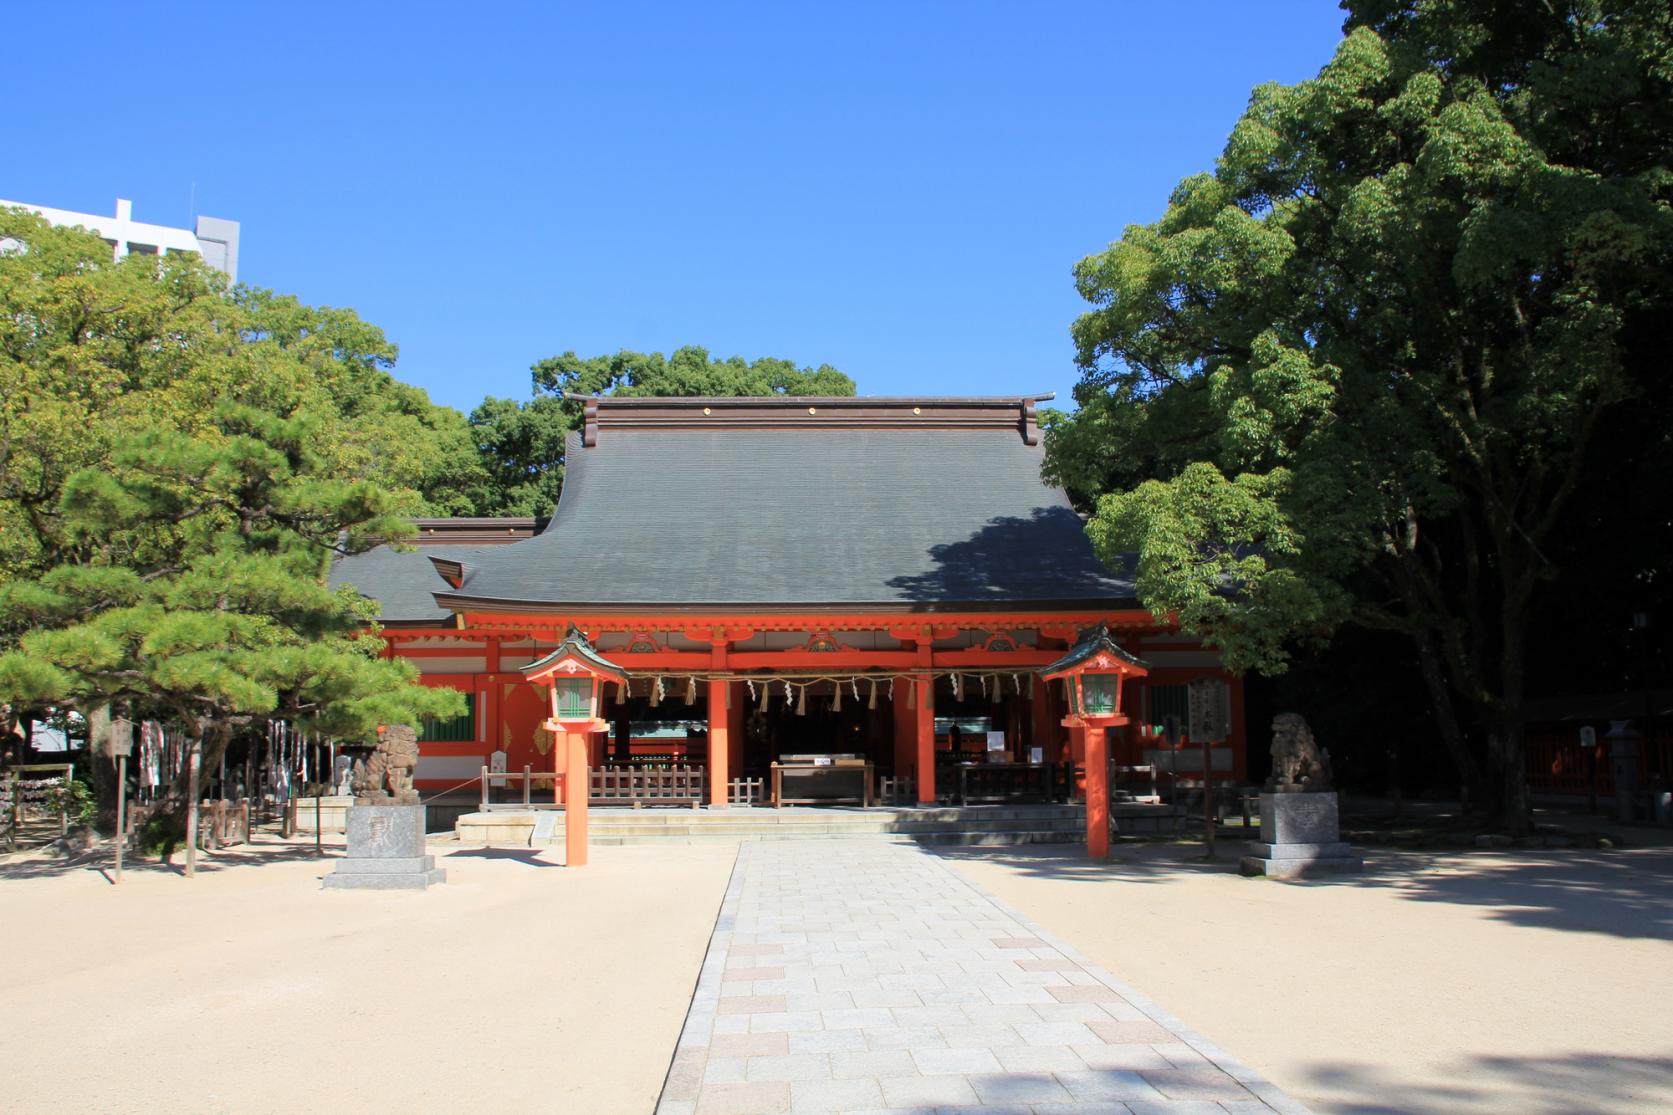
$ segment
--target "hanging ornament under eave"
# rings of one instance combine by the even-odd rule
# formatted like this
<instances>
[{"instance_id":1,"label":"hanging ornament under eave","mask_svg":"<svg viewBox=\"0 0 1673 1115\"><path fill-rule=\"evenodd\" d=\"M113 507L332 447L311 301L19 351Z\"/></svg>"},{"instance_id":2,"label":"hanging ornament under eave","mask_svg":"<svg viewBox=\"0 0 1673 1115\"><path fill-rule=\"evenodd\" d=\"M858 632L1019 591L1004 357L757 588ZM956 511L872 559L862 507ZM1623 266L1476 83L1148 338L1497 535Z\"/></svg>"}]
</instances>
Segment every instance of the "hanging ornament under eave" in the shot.
<instances>
[{"instance_id":1,"label":"hanging ornament under eave","mask_svg":"<svg viewBox=\"0 0 1673 1115\"><path fill-rule=\"evenodd\" d=\"M697 682L695 676L689 678L685 696L685 703L688 707L694 704L697 696Z\"/></svg>"},{"instance_id":2,"label":"hanging ornament under eave","mask_svg":"<svg viewBox=\"0 0 1673 1115\"><path fill-rule=\"evenodd\" d=\"M999 675L992 676L992 684L989 688L990 701L995 704L999 703L1001 699L1002 680Z\"/></svg>"},{"instance_id":3,"label":"hanging ornament under eave","mask_svg":"<svg viewBox=\"0 0 1673 1115\"><path fill-rule=\"evenodd\" d=\"M663 692L663 681L660 675L650 685L650 702L651 707L659 707Z\"/></svg>"},{"instance_id":4,"label":"hanging ornament under eave","mask_svg":"<svg viewBox=\"0 0 1673 1115\"><path fill-rule=\"evenodd\" d=\"M842 686L840 680L834 684L834 694L832 706L832 712L840 712L842 705Z\"/></svg>"},{"instance_id":5,"label":"hanging ornament under eave","mask_svg":"<svg viewBox=\"0 0 1673 1115\"><path fill-rule=\"evenodd\" d=\"M764 712L768 709L771 690L770 682L764 681L761 686L759 698L759 709Z\"/></svg>"},{"instance_id":6,"label":"hanging ornament under eave","mask_svg":"<svg viewBox=\"0 0 1673 1115\"><path fill-rule=\"evenodd\" d=\"M795 713L798 716L805 716L806 712L806 701L808 686L803 685L798 688L797 704L796 702Z\"/></svg>"},{"instance_id":7,"label":"hanging ornament under eave","mask_svg":"<svg viewBox=\"0 0 1673 1115\"><path fill-rule=\"evenodd\" d=\"M877 709L877 698L878 688L876 680L872 679L870 683L870 688L867 708L873 710Z\"/></svg>"},{"instance_id":8,"label":"hanging ornament under eave","mask_svg":"<svg viewBox=\"0 0 1673 1115\"><path fill-rule=\"evenodd\" d=\"M615 690L615 698L614 703L619 706L625 704L629 687L628 683L623 682L616 685Z\"/></svg>"}]
</instances>

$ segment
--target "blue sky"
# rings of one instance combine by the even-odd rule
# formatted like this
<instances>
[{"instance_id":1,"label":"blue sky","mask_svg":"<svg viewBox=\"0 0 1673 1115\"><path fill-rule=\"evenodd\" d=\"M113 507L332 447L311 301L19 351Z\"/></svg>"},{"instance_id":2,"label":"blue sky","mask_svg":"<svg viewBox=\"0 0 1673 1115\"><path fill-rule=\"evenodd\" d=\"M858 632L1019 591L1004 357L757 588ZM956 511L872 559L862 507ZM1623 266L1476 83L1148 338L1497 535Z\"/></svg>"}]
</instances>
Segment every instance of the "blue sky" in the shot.
<instances>
[{"instance_id":1,"label":"blue sky","mask_svg":"<svg viewBox=\"0 0 1673 1115\"><path fill-rule=\"evenodd\" d=\"M587 354L702 344L718 355L773 356L843 368L866 394L1001 394L1055 390L1063 406L1076 379L1068 327L1080 309L1070 268L1133 223L1156 219L1179 178L1210 166L1256 83L1308 78L1332 55L1343 14L1325 0L1242 3L897 3L778 4L33 4L9 14L8 88L25 91L0 168L0 197L103 214L127 196L138 220L186 226L194 210L242 222L240 280L359 311L401 346L397 375L466 411L486 394L527 398L531 362L569 348Z\"/></svg>"}]
</instances>

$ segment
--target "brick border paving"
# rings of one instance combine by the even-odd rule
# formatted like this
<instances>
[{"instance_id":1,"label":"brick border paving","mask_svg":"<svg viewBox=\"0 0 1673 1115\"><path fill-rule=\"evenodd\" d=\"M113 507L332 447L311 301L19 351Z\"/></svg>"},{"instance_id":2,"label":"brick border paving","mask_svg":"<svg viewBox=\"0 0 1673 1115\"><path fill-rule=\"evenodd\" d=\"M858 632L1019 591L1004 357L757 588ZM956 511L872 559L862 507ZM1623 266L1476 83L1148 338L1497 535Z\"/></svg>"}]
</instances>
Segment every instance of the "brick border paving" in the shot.
<instances>
[{"instance_id":1,"label":"brick border paving","mask_svg":"<svg viewBox=\"0 0 1673 1115\"><path fill-rule=\"evenodd\" d=\"M742 843L655 1115L932 1115L1221 1115L1256 1112L1307 1115L1306 1108L1164 1010L962 876L942 859L917 846L867 842Z\"/></svg>"}]
</instances>

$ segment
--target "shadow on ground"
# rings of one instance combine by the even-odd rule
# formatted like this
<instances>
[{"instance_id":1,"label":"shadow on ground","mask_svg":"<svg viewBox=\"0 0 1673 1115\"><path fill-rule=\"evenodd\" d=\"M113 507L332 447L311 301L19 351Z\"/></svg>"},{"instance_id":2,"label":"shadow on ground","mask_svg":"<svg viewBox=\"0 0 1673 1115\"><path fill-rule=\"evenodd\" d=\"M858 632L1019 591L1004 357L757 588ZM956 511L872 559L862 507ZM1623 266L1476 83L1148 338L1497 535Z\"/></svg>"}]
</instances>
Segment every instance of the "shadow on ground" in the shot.
<instances>
[{"instance_id":1,"label":"shadow on ground","mask_svg":"<svg viewBox=\"0 0 1673 1115\"><path fill-rule=\"evenodd\" d=\"M446 854L447 859L471 858L514 861L538 868L551 868L564 866L560 863L539 859L542 849L529 848L521 849L483 847L463 849Z\"/></svg>"},{"instance_id":2,"label":"shadow on ground","mask_svg":"<svg viewBox=\"0 0 1673 1115\"><path fill-rule=\"evenodd\" d=\"M310 844L256 844L234 846L214 852L199 853L196 872L207 875L233 868L260 867L311 860L320 862L322 873L330 868L330 861L341 856L342 847L326 845L321 853ZM66 857L44 849L20 853L0 863L0 881L57 877L82 872L94 872L112 881L114 874L114 852L107 846ZM184 875L184 852L178 852L169 860L135 856L131 853L124 857L123 875Z\"/></svg>"},{"instance_id":3,"label":"shadow on ground","mask_svg":"<svg viewBox=\"0 0 1673 1115\"><path fill-rule=\"evenodd\" d=\"M1588 1053L1529 1057L1485 1056L1462 1059L1427 1083L1414 1086L1409 1079L1394 1080L1373 1066L1342 1062L1320 1062L1303 1069L1310 1090L1322 1095L1350 1094L1399 1096L1398 1105L1338 1100L1314 1101L1316 1108L1340 1115L1425 1115L1458 1112L1516 1111L1522 1115L1607 1115L1666 1110L1673 1101L1673 1046L1664 1057L1614 1057Z\"/></svg>"},{"instance_id":4,"label":"shadow on ground","mask_svg":"<svg viewBox=\"0 0 1673 1115\"><path fill-rule=\"evenodd\" d=\"M1640 939L1673 940L1673 848L1645 848L1622 851L1561 851L1527 850L1464 852L1371 851L1365 873L1286 883L1251 878L1249 886L1387 887L1410 900L1482 907L1494 918L1511 924ZM1204 861L1201 844L1118 845L1108 862L1099 863L1065 850L1033 847L937 849L936 853L952 860L978 860L1005 865L1023 874L1067 880L1164 885L1190 875L1236 873L1239 848L1222 845L1216 861Z\"/></svg>"}]
</instances>

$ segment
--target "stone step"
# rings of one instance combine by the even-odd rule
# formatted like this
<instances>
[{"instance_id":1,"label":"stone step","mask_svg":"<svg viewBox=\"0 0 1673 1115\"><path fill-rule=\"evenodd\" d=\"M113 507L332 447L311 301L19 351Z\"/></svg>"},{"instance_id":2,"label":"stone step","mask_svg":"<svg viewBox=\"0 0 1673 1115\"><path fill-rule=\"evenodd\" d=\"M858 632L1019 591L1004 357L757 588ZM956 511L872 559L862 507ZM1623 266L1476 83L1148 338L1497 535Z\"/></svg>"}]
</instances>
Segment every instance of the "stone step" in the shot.
<instances>
[{"instance_id":1,"label":"stone step","mask_svg":"<svg viewBox=\"0 0 1673 1115\"><path fill-rule=\"evenodd\" d=\"M871 841L883 843L949 846L1009 846L1029 844L1074 844L1084 840L1084 834L1053 831L1013 831L1009 832L952 832L917 834L883 833L870 834L801 832L780 834L761 832L744 835L725 835L710 833L651 835L590 835L589 844L599 846L733 844L745 842L815 841Z\"/></svg>"},{"instance_id":2,"label":"stone step","mask_svg":"<svg viewBox=\"0 0 1673 1115\"><path fill-rule=\"evenodd\" d=\"M636 825L620 823L589 826L589 837L618 836L692 835L699 834L722 835L746 835L758 833L773 836L793 836L799 834L890 834L911 835L969 831L976 832L1047 831L1084 832L1084 821L1079 819L1021 822L994 822L976 824L953 821L935 822L882 822L866 825L838 824L811 824L791 826L710 823L678 825Z\"/></svg>"},{"instance_id":3,"label":"stone step","mask_svg":"<svg viewBox=\"0 0 1673 1115\"><path fill-rule=\"evenodd\" d=\"M1054 805L1050 806L993 808L977 807L954 807L923 809L859 809L849 810L814 808L735 807L725 810L654 807L639 810L593 807L588 812L594 825L626 820L636 823L690 823L693 818L706 821L730 821L741 817L765 824L867 822L879 819L938 821L970 820L1005 821L1084 816L1084 807ZM503 815L529 815L508 809Z\"/></svg>"}]
</instances>

